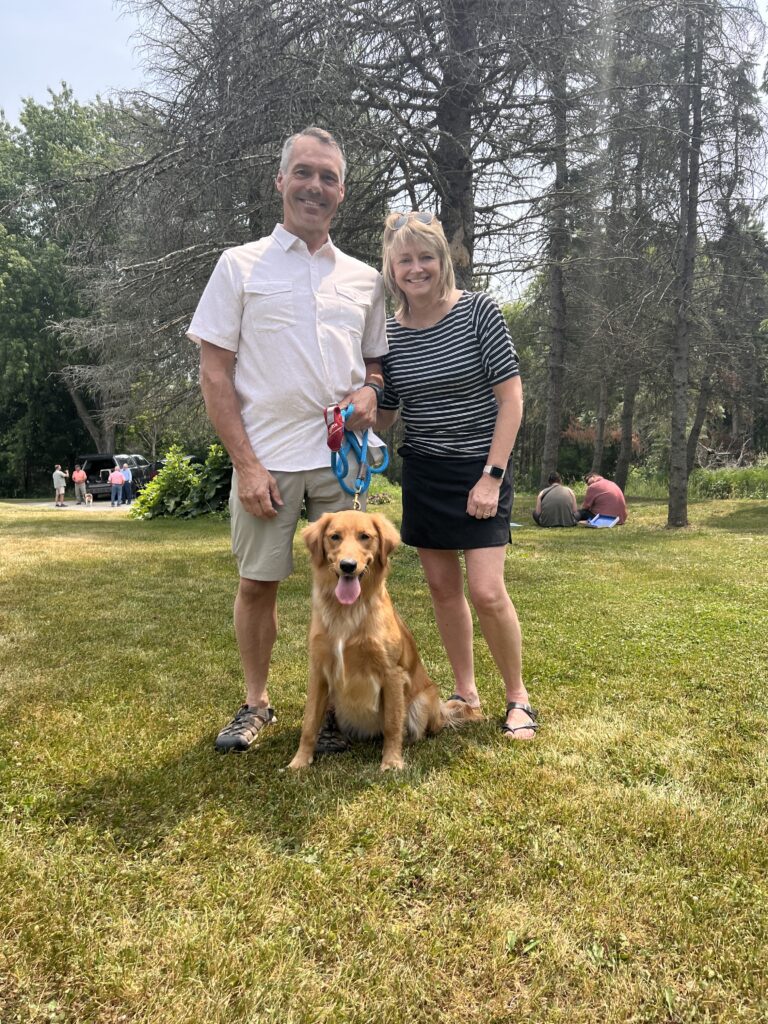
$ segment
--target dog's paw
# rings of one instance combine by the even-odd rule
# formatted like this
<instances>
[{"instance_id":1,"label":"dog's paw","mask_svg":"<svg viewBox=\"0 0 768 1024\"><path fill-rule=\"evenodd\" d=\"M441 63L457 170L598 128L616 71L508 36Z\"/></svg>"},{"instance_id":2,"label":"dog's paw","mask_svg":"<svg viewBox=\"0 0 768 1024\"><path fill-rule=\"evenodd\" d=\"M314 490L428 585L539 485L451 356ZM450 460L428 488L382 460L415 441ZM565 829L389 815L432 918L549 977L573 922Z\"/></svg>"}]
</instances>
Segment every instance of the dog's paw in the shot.
<instances>
[{"instance_id":1,"label":"dog's paw","mask_svg":"<svg viewBox=\"0 0 768 1024\"><path fill-rule=\"evenodd\" d=\"M309 757L304 756L297 753L287 767L291 770L296 771L307 767L311 765L313 761L313 757L309 756Z\"/></svg>"},{"instance_id":2,"label":"dog's paw","mask_svg":"<svg viewBox=\"0 0 768 1024\"><path fill-rule=\"evenodd\" d=\"M396 756L392 756L382 761L380 768L381 773L392 770L403 770L405 766L402 757Z\"/></svg>"}]
</instances>

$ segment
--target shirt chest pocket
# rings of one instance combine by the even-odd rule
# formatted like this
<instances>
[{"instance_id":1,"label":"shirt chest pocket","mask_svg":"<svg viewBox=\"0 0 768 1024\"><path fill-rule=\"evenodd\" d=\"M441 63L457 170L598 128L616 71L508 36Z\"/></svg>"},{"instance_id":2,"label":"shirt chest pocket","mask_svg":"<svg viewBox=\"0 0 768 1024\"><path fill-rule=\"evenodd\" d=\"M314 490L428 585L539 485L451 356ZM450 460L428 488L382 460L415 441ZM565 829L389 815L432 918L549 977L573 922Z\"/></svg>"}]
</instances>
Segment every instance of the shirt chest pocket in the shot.
<instances>
[{"instance_id":1,"label":"shirt chest pocket","mask_svg":"<svg viewBox=\"0 0 768 1024\"><path fill-rule=\"evenodd\" d=\"M253 279L244 283L243 324L256 332L269 332L282 330L296 324L296 317L292 282L283 280L263 280Z\"/></svg>"},{"instance_id":2,"label":"shirt chest pocket","mask_svg":"<svg viewBox=\"0 0 768 1024\"><path fill-rule=\"evenodd\" d=\"M333 292L325 297L323 304L326 308L329 322L343 329L356 338L361 338L364 330L371 299L364 293L345 285L335 285Z\"/></svg>"}]
</instances>

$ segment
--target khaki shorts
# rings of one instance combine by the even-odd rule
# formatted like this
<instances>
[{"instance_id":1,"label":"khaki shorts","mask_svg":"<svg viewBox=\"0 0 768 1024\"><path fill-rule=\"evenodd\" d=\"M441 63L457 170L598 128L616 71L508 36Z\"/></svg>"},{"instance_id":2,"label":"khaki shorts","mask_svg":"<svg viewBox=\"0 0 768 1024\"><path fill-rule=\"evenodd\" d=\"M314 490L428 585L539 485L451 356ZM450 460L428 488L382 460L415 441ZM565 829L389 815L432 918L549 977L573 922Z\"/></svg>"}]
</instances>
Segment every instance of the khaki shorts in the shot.
<instances>
[{"instance_id":1,"label":"khaki shorts","mask_svg":"<svg viewBox=\"0 0 768 1024\"><path fill-rule=\"evenodd\" d=\"M293 569L293 541L302 506L305 500L310 521L316 521L323 513L352 508L353 496L344 492L332 470L326 467L302 472L271 472L278 486L284 504L278 508L277 516L269 519L261 519L247 512L240 503L237 493L237 474L233 470L232 487L229 500L231 523L232 548L241 577L261 581L280 581L288 577ZM356 476L357 463L351 460L356 469L348 474L346 482L352 487ZM366 507L366 494L360 494L361 509Z\"/></svg>"}]
</instances>

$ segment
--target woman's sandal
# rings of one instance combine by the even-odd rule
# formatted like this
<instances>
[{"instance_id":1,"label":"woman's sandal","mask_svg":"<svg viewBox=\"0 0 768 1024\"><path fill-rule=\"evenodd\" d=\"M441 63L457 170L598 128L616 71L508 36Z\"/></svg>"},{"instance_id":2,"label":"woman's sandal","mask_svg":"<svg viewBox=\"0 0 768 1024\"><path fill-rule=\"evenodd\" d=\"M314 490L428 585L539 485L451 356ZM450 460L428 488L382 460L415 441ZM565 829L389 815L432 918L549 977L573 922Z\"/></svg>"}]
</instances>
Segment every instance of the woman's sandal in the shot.
<instances>
[{"instance_id":1,"label":"woman's sandal","mask_svg":"<svg viewBox=\"0 0 768 1024\"><path fill-rule=\"evenodd\" d=\"M485 721L485 716L480 705L472 705L463 697L456 692L449 697L445 703L449 703L453 701L457 701L467 705L471 712L471 717L465 720L469 722L480 721Z\"/></svg>"},{"instance_id":2,"label":"woman's sandal","mask_svg":"<svg viewBox=\"0 0 768 1024\"><path fill-rule=\"evenodd\" d=\"M507 704L505 720L501 726L501 732L511 734L528 729L535 733L539 728L538 717L538 712L528 704L515 701L511 701ZM506 716L508 716L510 711L516 709L524 711L532 720L528 723L524 723L517 726L509 726L506 722Z\"/></svg>"}]
</instances>

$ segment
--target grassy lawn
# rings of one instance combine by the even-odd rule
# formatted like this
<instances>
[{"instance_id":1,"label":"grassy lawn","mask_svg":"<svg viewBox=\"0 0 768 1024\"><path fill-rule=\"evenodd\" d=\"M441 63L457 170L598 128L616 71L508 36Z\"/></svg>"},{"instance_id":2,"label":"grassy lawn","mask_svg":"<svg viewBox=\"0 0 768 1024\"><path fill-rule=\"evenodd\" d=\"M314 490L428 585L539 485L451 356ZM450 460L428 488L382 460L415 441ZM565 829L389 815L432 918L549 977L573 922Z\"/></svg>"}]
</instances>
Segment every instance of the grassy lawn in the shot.
<instances>
[{"instance_id":1,"label":"grassy lawn","mask_svg":"<svg viewBox=\"0 0 768 1024\"><path fill-rule=\"evenodd\" d=\"M768 502L724 501L691 505L692 529L669 533L663 502L632 502L626 528L543 532L529 525L532 498L523 496L507 561L508 583L523 624L526 678L544 724L536 742L511 744L498 731L504 692L482 644L477 645L479 683L489 722L408 748L404 773L380 777L374 743L320 762L297 778L284 772L297 744L305 690L309 575L304 548L297 544L297 572L283 587L271 693L280 720L247 756L222 758L211 747L216 732L241 700L240 673L230 618L236 578L224 522L133 522L122 515L0 504L0 1023L5 1024L262 1024L433 1024L516 1022L759 1022L768 1019L768 827L766 747L768 658ZM389 587L445 696L452 686L414 553L399 549Z\"/></svg>"}]
</instances>

